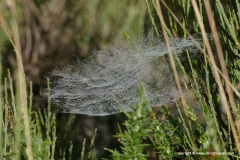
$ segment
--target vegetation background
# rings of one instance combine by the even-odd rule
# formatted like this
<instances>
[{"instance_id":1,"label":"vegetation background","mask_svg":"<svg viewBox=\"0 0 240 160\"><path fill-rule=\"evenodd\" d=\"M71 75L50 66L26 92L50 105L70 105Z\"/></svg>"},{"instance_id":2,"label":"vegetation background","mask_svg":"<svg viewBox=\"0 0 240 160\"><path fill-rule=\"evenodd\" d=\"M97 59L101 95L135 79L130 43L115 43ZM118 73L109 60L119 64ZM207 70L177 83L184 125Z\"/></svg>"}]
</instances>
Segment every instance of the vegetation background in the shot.
<instances>
[{"instance_id":1,"label":"vegetation background","mask_svg":"<svg viewBox=\"0 0 240 160\"><path fill-rule=\"evenodd\" d=\"M0 17L1 23L8 31L11 37L14 37L13 25L15 20L18 26L20 46L22 53L22 57L27 83L33 81L33 109L45 108L44 100L41 99L40 92L46 85L46 77L49 76L50 71L61 64L62 66L70 63L78 57L83 58L89 56L92 50L104 50L115 45L119 45L125 42L124 32L128 33L130 37L138 35L142 37L148 28L144 25L150 25L146 17L147 13L146 5L146 1L132 1L124 0L120 2L116 0L108 1L95 0L91 1L84 0L78 1L53 0L49 1L33 1L29 0L23 1L14 0L12 1L0 1ZM73 115L57 114L57 137L62 140L57 142L57 154L62 150L69 149L72 140L74 145L73 152L73 157L79 157L82 144L84 138L88 138L87 143L90 143L89 139L93 136L94 130L97 126L98 130L98 135L96 145L108 147L115 144L111 142L114 138L111 136L117 132L117 121L116 116L102 117L90 117L79 115ZM14 52L12 46L7 38L3 38L5 33L1 32L1 51L4 70L3 76L7 75L6 68L10 68L14 78L17 72L17 65ZM98 153L100 157L104 155L103 148L99 147ZM17 12L15 16L13 12Z\"/></svg>"},{"instance_id":2,"label":"vegetation background","mask_svg":"<svg viewBox=\"0 0 240 160\"><path fill-rule=\"evenodd\" d=\"M142 88L138 107L143 115L133 120L135 112L129 115L124 113L105 117L91 117L82 115L64 114L52 112L55 104L51 105L50 100L43 99L41 93L44 88L49 88L49 79L46 78L52 69L71 63L76 57L85 58L89 56L93 50L106 50L116 45L120 46L126 43L126 37L130 37L132 41L146 38L150 35L158 36L164 34L158 17L159 7L155 1L131 0L113 0L109 1L103 0L82 1L50 0L46 1L32 0L2 0L0 4L0 21L2 27L0 33L1 79L1 129L0 139L3 146L0 150L1 159L5 158L24 159L38 158L47 159L94 159L98 158L133 159L137 157L141 159L148 159L185 158L190 158L186 155L182 156L176 155L176 151L218 151L235 152L230 158L237 158L237 153L240 153L234 130L232 132L230 123L219 122L217 112L221 103L219 93L221 94L211 61L203 56L204 66L198 61L190 61L182 66L193 75L187 75L202 107L205 119L210 123L204 126L198 120L194 121L196 114L190 110L194 118L182 129L178 127L178 122L172 121L171 116L167 110L162 111L170 120L164 124L154 116L150 116L142 107L148 104ZM224 51L225 63L229 71L231 81L235 89L240 78L239 69L239 63L240 5L238 1L226 1L213 0L211 4L221 39L221 45ZM182 1L167 1L173 11L187 31L178 26L169 9L162 7L168 35L174 37L186 37L188 32L194 34L203 32L190 0ZM208 15L202 1L198 1L198 7L208 34L212 31L207 19ZM141 122L140 131L127 135L124 129L130 132L136 122ZM22 112L22 106L28 106L28 112ZM225 159L229 157L225 155L217 157L206 157L209 158L220 158ZM129 144L133 140L140 139L139 143ZM226 80L222 79L222 86L227 87ZM217 59L217 65L220 66L221 58ZM234 112L237 121L238 108ZM149 117L153 123L149 129ZM130 147L137 146L138 151ZM239 107L239 101L236 101L236 106ZM187 51L184 58L188 59ZM191 130L193 124L195 129ZM154 129L161 127L158 131ZM217 47L212 50L217 51ZM118 138L114 137L118 133ZM201 156L197 158L207 158Z\"/></svg>"}]
</instances>

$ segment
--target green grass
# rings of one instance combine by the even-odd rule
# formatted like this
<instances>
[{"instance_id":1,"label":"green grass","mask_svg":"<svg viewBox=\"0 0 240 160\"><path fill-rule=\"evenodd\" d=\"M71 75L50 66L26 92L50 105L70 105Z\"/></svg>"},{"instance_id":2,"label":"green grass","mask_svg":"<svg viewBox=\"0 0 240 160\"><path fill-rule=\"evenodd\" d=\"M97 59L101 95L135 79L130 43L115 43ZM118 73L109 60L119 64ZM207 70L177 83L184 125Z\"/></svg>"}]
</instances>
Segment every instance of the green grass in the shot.
<instances>
[{"instance_id":1,"label":"green grass","mask_svg":"<svg viewBox=\"0 0 240 160\"><path fill-rule=\"evenodd\" d=\"M55 122L55 115L50 112L49 108L44 111L44 114L33 112L30 109L27 111L30 116L28 119L30 132L29 138L31 139L31 144L32 156L27 152L29 149L26 143L26 136L24 133L25 131L22 107L16 100L11 77L10 72L9 73L8 78L5 78L5 84L2 101L1 123L1 136L0 138L2 143L1 158L4 159L29 159L30 155L34 159L40 158L41 159L53 159L54 154L54 150L56 138L55 133L56 133ZM30 103L32 98L31 83L30 88L28 99ZM48 131L45 133L43 133L43 127ZM34 119L30 118L32 116L36 117ZM8 92L10 90L10 98ZM28 107L31 108L30 104Z\"/></svg>"},{"instance_id":2,"label":"green grass","mask_svg":"<svg viewBox=\"0 0 240 160\"><path fill-rule=\"evenodd\" d=\"M203 43L199 52L203 57L199 59L190 58L191 53L187 49L185 55L189 62L181 63L181 58L172 60L172 67L180 94L183 87L177 79L182 76L187 76L189 89L194 90L197 100L201 107L205 123L201 123L196 112L186 102L183 95L175 105L180 115L176 120L166 105L161 111L165 118L161 119L152 110L146 108L151 104L144 93L144 86L140 84L139 101L134 111L130 113L125 113L127 119L119 130L115 137L119 141L120 149L106 148L112 159L207 159L240 159L239 141L240 137L239 114L239 93L236 87L240 80L240 62L239 55L240 45L239 41L240 37L240 4L237 0L224 2L216 0L216 8L208 10L210 5L204 1L197 1L198 7L193 8L194 0L159 2L146 0L144 6L140 1L143 11L139 12L132 3L125 1L118 7L116 2L109 2L109 7L99 15L105 23L110 20L115 22L115 38L119 38L124 32L127 37L132 37L127 34L138 34L142 33L146 11L156 35L164 35L167 44L169 36L190 37L192 33L197 33L201 32ZM24 57L20 46L21 40L19 31L21 27L17 21L16 6L11 7L12 31L1 26L1 33L12 45L14 49L17 63L16 70L16 78L13 82L11 71L3 69L4 65L0 64L0 82L1 86L0 99L0 159L53 159L57 158L66 159L77 158L72 156L73 144L55 158L57 137L56 120L56 114L51 111L51 99L49 98L45 109L37 111L32 111L33 97L32 83L27 84L22 60ZM74 37L78 43L83 42L82 51L87 50L94 34L93 30L88 30L93 20L94 15L104 8L99 1L94 1L89 4L85 3L87 12L83 20L87 26L81 26L79 22L81 17L75 19L69 12L69 17L76 20L70 25L85 28L80 32L90 32L89 37ZM81 159L97 159L94 149L94 142L97 135L96 129L89 146L90 151L86 150L86 138L82 143ZM126 10L132 15L125 18L126 22L122 22L126 13L118 17L115 9L119 7L125 11L127 5L131 6ZM105 41L109 41L110 34L107 29L101 28L98 34L103 36ZM7 43L1 35L0 63L3 60L2 52L7 49L3 46ZM178 64L177 68L181 67L183 75L176 73L174 64ZM209 20L214 14L215 26L209 26ZM47 78L48 93L50 93L50 80ZM221 104L226 114L219 112ZM211 153L231 153L220 155L210 155ZM227 117L224 122L220 120L221 115ZM212 38L206 37L206 33L212 34ZM20 11L25 8L18 3ZM76 4L73 11L79 11ZM164 17L160 14L164 8ZM158 12L159 18L155 16ZM122 25L126 23L131 26ZM125 28L132 28L132 31ZM137 19L136 23L131 23Z\"/></svg>"},{"instance_id":3,"label":"green grass","mask_svg":"<svg viewBox=\"0 0 240 160\"><path fill-rule=\"evenodd\" d=\"M225 12L223 4L218 1L217 3L218 7L215 13L216 20L220 19L220 24L219 33L219 37L225 39L221 44L215 36L217 32L213 26L208 31L212 31L213 41L215 44L217 54L212 55L212 48L204 45L202 50L204 57L204 66L199 66L199 63L196 63L188 56L191 73L190 75L184 75L192 79L191 83L199 102L201 105L206 123L205 125L201 124L193 110L191 110L191 106L184 104L184 98L181 102L184 108L177 108L185 111L178 121L174 120L168 110L162 111L167 117L167 122L162 121L153 115L152 123L145 130L152 134L149 137L157 153L158 159L171 159L175 158L186 159L216 159L239 158L239 131L238 118L231 113L238 114L239 100L234 99L237 93L233 96L233 91L236 92L236 85L239 81L238 75L240 68L235 65L239 60L238 56L239 50L238 46L239 32L238 25L233 24L239 24L239 20L235 14L239 13L239 10L235 8L229 2L226 8L232 11ZM208 3L199 1L200 5L200 9L194 11L189 0L179 4L184 17L179 21L182 26L179 27L169 11L170 21L169 25L164 24L164 17L159 17L164 30L166 29L166 36L190 36L186 29L190 20L194 25L193 30L200 31L206 35L206 31L201 25L201 23L208 23L207 18L203 21L195 19L189 20L190 13L194 12L198 15L203 15L211 17L208 11L205 7L209 7ZM123 141L122 155L111 150L113 154L113 159L125 159L123 158L131 159L138 158L132 156L137 154L125 155L125 149L135 145L128 144L127 147ZM139 127L137 124L128 128L125 124L127 128L126 132L120 131L118 136L119 140L128 138L130 128ZM220 104L227 113L228 120L225 120L224 125L219 119L222 113L217 112L220 108ZM159 4L152 2L160 16L161 14ZM203 37L204 44L207 44L207 37ZM210 155L215 152L224 154ZM226 95L224 87L227 89L228 94ZM225 65L228 67L228 72L226 72ZM231 110L230 112L228 105L231 104ZM146 155L141 158L147 159ZM239 6L239 1L235 3ZM168 6L165 2L163 6ZM231 17L230 22L227 17ZM153 27L157 24L153 22ZM177 78L175 83L179 83ZM141 143L145 145L150 145L151 143L146 144ZM135 137L133 133L131 138ZM187 66L185 63L181 65ZM176 66L172 66L173 70ZM184 114L187 118L183 118ZM126 122L130 122L131 118ZM199 155L201 154L208 154L206 155ZM236 74L236 69L238 73ZM144 133L142 137L144 138Z\"/></svg>"}]
</instances>

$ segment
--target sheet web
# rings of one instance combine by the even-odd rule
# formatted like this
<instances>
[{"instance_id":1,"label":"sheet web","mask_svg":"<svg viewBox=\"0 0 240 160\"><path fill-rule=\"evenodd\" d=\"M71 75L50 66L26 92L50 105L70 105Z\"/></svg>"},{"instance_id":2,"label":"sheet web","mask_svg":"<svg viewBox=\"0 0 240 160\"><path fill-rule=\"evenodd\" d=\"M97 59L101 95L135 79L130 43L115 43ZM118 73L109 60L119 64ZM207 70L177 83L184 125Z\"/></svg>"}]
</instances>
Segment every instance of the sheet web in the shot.
<instances>
[{"instance_id":1,"label":"sheet web","mask_svg":"<svg viewBox=\"0 0 240 160\"><path fill-rule=\"evenodd\" d=\"M142 81L151 105L153 107L161 106L170 101L174 101L179 98L172 72L168 60L167 49L164 42L156 41L154 43L148 44L144 44L140 43L120 48L113 48L109 51L105 52L96 52L89 58L83 61L77 60L70 65L66 66L59 70L56 70L51 73L52 79L56 79L51 83L51 96L52 102L56 104L60 112L82 114L96 116L102 116L121 112L120 107L129 113L138 101L139 97L139 85ZM177 38L171 40L171 46L173 53L180 54L187 49L194 53L196 50L192 41L188 39L183 39Z\"/></svg>"}]
</instances>

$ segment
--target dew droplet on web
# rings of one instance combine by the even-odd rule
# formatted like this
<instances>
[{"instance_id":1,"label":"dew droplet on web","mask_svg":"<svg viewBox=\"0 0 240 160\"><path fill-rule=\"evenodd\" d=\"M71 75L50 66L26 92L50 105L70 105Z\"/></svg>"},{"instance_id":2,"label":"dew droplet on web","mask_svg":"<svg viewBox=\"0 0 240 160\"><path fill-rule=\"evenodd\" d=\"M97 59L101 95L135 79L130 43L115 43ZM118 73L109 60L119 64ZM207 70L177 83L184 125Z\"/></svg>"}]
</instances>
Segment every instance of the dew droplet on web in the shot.
<instances>
[{"instance_id":1,"label":"dew droplet on web","mask_svg":"<svg viewBox=\"0 0 240 160\"><path fill-rule=\"evenodd\" d=\"M60 70L56 70L51 73L52 77L57 80L52 82L51 89L51 96L52 102L56 104L61 112L83 114L87 115L98 116L113 114L121 112L120 106L128 112L132 110L130 109L138 102L139 96L139 86L140 82L143 82L149 100L152 107L155 107L163 105L168 102L177 100L179 97L171 69L167 59L167 49L164 42L156 41L155 44L137 44L129 46L112 48L111 51L105 52L101 51L94 53L91 58L83 61L78 60L72 64L64 67ZM191 40L178 38L176 39L172 39L171 46L173 53L180 54L186 49L194 49L194 44Z\"/></svg>"}]
</instances>

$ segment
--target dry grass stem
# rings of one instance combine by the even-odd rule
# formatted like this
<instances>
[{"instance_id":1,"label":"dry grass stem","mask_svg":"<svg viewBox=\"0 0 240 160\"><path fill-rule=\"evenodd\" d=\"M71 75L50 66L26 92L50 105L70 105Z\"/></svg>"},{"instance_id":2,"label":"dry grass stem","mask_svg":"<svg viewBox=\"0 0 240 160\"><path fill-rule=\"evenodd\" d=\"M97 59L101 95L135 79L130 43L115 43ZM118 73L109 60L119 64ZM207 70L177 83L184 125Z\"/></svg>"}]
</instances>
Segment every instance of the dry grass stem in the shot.
<instances>
[{"instance_id":1,"label":"dry grass stem","mask_svg":"<svg viewBox=\"0 0 240 160\"><path fill-rule=\"evenodd\" d=\"M174 19L184 31L193 42L203 55L209 59L210 59L208 55L205 53L203 49L199 44L194 38L191 34L182 24L170 8L166 3L164 0L161 0L161 2L164 6L169 12ZM212 64L212 66L224 79L227 84L228 84L238 97L240 97L240 93L236 88L227 78L223 73L216 65Z\"/></svg>"},{"instance_id":2,"label":"dry grass stem","mask_svg":"<svg viewBox=\"0 0 240 160\"><path fill-rule=\"evenodd\" d=\"M229 120L231 128L234 138L238 151L239 156L240 154L240 147L237 130L236 129L234 123L233 118L231 114L227 100L223 86L221 82L221 79L219 74L216 69L213 68L213 70L216 80L218 86L220 91L220 95L223 106L227 114L227 116ZM203 22L201 17L200 12L198 8L196 0L192 0L192 4L198 21L200 27L204 42L205 42L208 55L209 55L209 59L212 65L216 66L216 63L214 59L211 47L207 37L206 31L204 27Z\"/></svg>"},{"instance_id":3,"label":"dry grass stem","mask_svg":"<svg viewBox=\"0 0 240 160\"><path fill-rule=\"evenodd\" d=\"M186 102L185 102L182 90L180 83L179 77L177 72L176 67L170 45L169 38L166 31L165 26L166 26L164 20L160 5L160 2L157 0L156 0L157 8L157 10L161 25L164 36L164 37L168 51L169 55L170 61L174 75L174 77L177 87L180 97L180 99L183 109L185 115L188 122L190 127L191 125L189 121L189 116L188 114ZM188 133L188 135L190 139L192 146L193 151L196 151L196 147L192 137L191 134ZM183 121L184 123L184 120Z\"/></svg>"},{"instance_id":4,"label":"dry grass stem","mask_svg":"<svg viewBox=\"0 0 240 160\"><path fill-rule=\"evenodd\" d=\"M28 113L27 101L26 84L24 71L23 67L21 50L20 39L19 29L17 19L17 14L16 5L14 0L11 0L10 3L10 8L12 13L13 21L12 27L14 35L14 44L9 34L7 34L9 39L13 45L14 49L16 53L17 58L18 74L18 78L19 82L18 83L20 100L20 104L22 108L24 125L25 136L26 140L27 150L28 159L31 160L33 160L33 156L31 138L30 127Z\"/></svg>"},{"instance_id":5,"label":"dry grass stem","mask_svg":"<svg viewBox=\"0 0 240 160\"><path fill-rule=\"evenodd\" d=\"M207 0L204 0L204 3L206 10L212 33L216 48L218 57L220 62L221 68L222 71L224 76L226 77L227 81L231 82L230 81L230 80L227 69L225 62L221 45L216 26L215 21L212 14L212 10L210 4L211 3ZM226 87L227 93L229 97L229 99L232 109L234 113L237 113L237 109L236 104L233 93L231 87L228 83L226 83ZM236 127L238 131L239 134L240 132L240 123L239 119L235 119Z\"/></svg>"}]
</instances>

